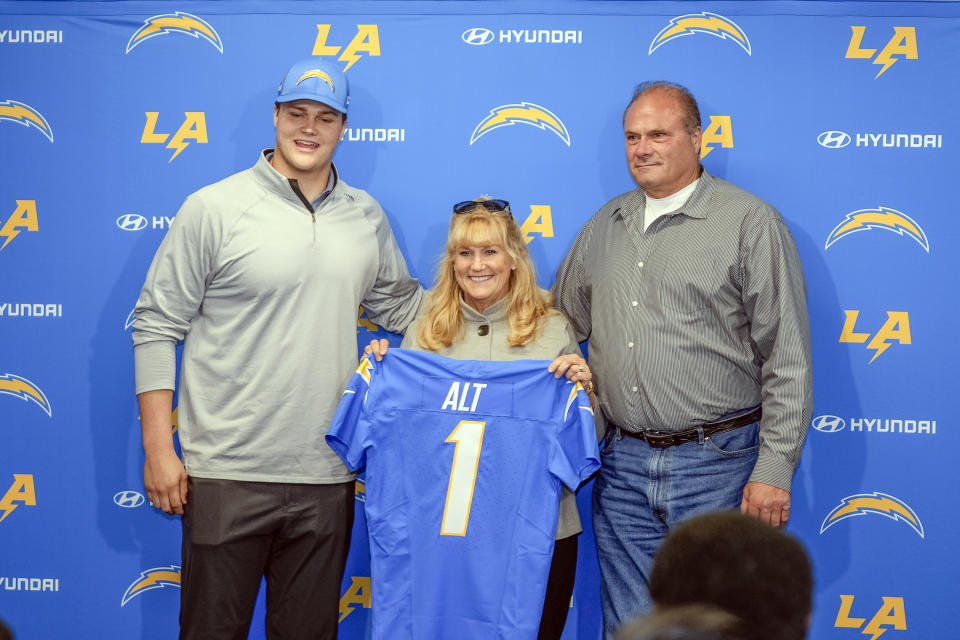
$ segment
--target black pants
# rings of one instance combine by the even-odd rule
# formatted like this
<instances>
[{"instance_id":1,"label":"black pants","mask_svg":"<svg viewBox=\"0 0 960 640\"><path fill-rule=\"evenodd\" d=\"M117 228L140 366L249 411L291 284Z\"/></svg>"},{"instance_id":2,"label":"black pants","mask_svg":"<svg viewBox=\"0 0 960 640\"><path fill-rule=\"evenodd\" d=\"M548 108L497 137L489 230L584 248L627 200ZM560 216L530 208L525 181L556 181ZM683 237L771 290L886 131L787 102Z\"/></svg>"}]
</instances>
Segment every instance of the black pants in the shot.
<instances>
[{"instance_id":1,"label":"black pants","mask_svg":"<svg viewBox=\"0 0 960 640\"><path fill-rule=\"evenodd\" d=\"M266 576L266 635L270 640L335 639L337 634L340 587L349 547L354 514L354 483L319 485L247 482L190 478L183 520L180 631L181 640L246 640L262 576Z\"/></svg>"},{"instance_id":2,"label":"black pants","mask_svg":"<svg viewBox=\"0 0 960 640\"><path fill-rule=\"evenodd\" d=\"M575 580L579 535L574 535L555 541L554 549L538 636L538 640L557 640L561 637L569 610Z\"/></svg>"}]
</instances>

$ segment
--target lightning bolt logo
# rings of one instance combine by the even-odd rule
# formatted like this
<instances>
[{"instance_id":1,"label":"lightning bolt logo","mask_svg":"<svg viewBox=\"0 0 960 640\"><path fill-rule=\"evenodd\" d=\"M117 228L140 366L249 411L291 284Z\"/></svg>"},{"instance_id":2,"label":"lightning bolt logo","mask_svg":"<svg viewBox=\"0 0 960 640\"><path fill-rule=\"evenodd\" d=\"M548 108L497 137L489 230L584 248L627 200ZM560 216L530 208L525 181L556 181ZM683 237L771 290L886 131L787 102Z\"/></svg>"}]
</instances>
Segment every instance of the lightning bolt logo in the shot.
<instances>
[{"instance_id":1,"label":"lightning bolt logo","mask_svg":"<svg viewBox=\"0 0 960 640\"><path fill-rule=\"evenodd\" d=\"M497 107L490 111L490 115L479 123L471 136L470 145L487 133L501 127L514 125L519 123L526 124L555 133L569 147L571 143L569 133L564 125L557 116L547 109L532 103L522 102L518 104L510 104Z\"/></svg>"},{"instance_id":2,"label":"lightning bolt logo","mask_svg":"<svg viewBox=\"0 0 960 640\"><path fill-rule=\"evenodd\" d=\"M52 417L52 412L50 404L44 393L32 382L22 377L8 373L0 376L0 394L5 394L20 398L26 401L31 401L42 409L48 416Z\"/></svg>"},{"instance_id":3,"label":"lightning bolt logo","mask_svg":"<svg viewBox=\"0 0 960 640\"><path fill-rule=\"evenodd\" d=\"M852 517L874 514L905 523L924 539L924 533L922 523L916 513L902 501L893 496L878 492L874 492L870 494L857 494L843 498L838 506L831 511L822 523L820 533L824 534L825 530L842 520Z\"/></svg>"},{"instance_id":4,"label":"lightning bolt logo","mask_svg":"<svg viewBox=\"0 0 960 640\"><path fill-rule=\"evenodd\" d=\"M369 386L371 379L371 371L374 367L372 360L372 356L369 356L361 361L356 371L366 382Z\"/></svg>"},{"instance_id":5,"label":"lightning bolt logo","mask_svg":"<svg viewBox=\"0 0 960 640\"><path fill-rule=\"evenodd\" d=\"M220 37L210 24L198 17L188 13L178 11L173 13L157 15L147 19L144 23L131 38L127 45L125 53L129 53L133 48L150 38L170 33L180 33L197 38L202 37L216 47L222 55L223 47Z\"/></svg>"},{"instance_id":6,"label":"lightning bolt logo","mask_svg":"<svg viewBox=\"0 0 960 640\"><path fill-rule=\"evenodd\" d=\"M870 640L876 640L882 636L888 629L881 626L881 622L875 618L874 618L865 626L862 632L864 634L870 634Z\"/></svg>"},{"instance_id":7,"label":"lightning bolt logo","mask_svg":"<svg viewBox=\"0 0 960 640\"><path fill-rule=\"evenodd\" d=\"M870 341L867 345L866 348L875 352L874 354L868 362L868 364L872 364L875 360L887 350L889 349L892 343L887 342L887 336L881 332L878 332Z\"/></svg>"},{"instance_id":8,"label":"lightning bolt logo","mask_svg":"<svg viewBox=\"0 0 960 640\"><path fill-rule=\"evenodd\" d=\"M564 414L564 420L566 420L570 407L576 398L579 391L583 390L582 386L579 382L573 383L568 380L567 384L573 384L573 388L571 390L566 402Z\"/></svg>"},{"instance_id":9,"label":"lightning bolt logo","mask_svg":"<svg viewBox=\"0 0 960 640\"><path fill-rule=\"evenodd\" d=\"M673 39L698 33L704 33L724 39L731 39L744 49L748 55L752 55L750 42L742 29L732 21L720 15L708 12L703 12L699 14L688 14L674 18L670 22L653 40L648 51L648 55L665 43Z\"/></svg>"},{"instance_id":10,"label":"lightning bolt logo","mask_svg":"<svg viewBox=\"0 0 960 640\"><path fill-rule=\"evenodd\" d=\"M327 83L329 86L332 92L337 93L332 80L329 75L323 71L318 69L313 69L302 74L295 84L298 85L309 78L317 78Z\"/></svg>"},{"instance_id":11,"label":"lightning bolt logo","mask_svg":"<svg viewBox=\"0 0 960 640\"><path fill-rule=\"evenodd\" d=\"M169 565L171 566L153 568L141 572L140 577L131 584L124 594L121 603L121 607L137 596L149 590L171 586L180 588L181 584L181 567L176 565Z\"/></svg>"},{"instance_id":12,"label":"lightning bolt logo","mask_svg":"<svg viewBox=\"0 0 960 640\"><path fill-rule=\"evenodd\" d=\"M918 223L904 213L885 207L879 207L875 209L865 209L846 214L844 221L835 227L828 237L825 246L825 250L840 239L857 232L875 229L882 229L896 233L902 236L906 235L916 241L925 251L929 253L929 242L924 232Z\"/></svg>"},{"instance_id":13,"label":"lightning bolt logo","mask_svg":"<svg viewBox=\"0 0 960 640\"><path fill-rule=\"evenodd\" d=\"M355 606L345 605L341 601L340 610L340 614L338 620L338 624L340 623L348 616L353 612L356 607Z\"/></svg>"},{"instance_id":14,"label":"lightning bolt logo","mask_svg":"<svg viewBox=\"0 0 960 640\"><path fill-rule=\"evenodd\" d=\"M872 62L875 65L883 65L875 77L876 80L895 63L901 58L895 56L901 55L908 59L918 59L915 27L905 27L899 26L894 28L894 35Z\"/></svg>"},{"instance_id":15,"label":"lightning bolt logo","mask_svg":"<svg viewBox=\"0 0 960 640\"><path fill-rule=\"evenodd\" d=\"M184 150L190 145L185 139L175 137L167 144L167 148L172 149L176 149L174 153L168 161L169 164L174 159Z\"/></svg>"},{"instance_id":16,"label":"lightning bolt logo","mask_svg":"<svg viewBox=\"0 0 960 640\"><path fill-rule=\"evenodd\" d=\"M360 53L352 50L348 48L340 57L340 60L347 61L347 65L344 68L344 73L357 62L361 57Z\"/></svg>"},{"instance_id":17,"label":"lightning bolt logo","mask_svg":"<svg viewBox=\"0 0 960 640\"><path fill-rule=\"evenodd\" d=\"M16 509L19 505L13 503L11 499L5 496L0 502L0 522L1 522Z\"/></svg>"},{"instance_id":18,"label":"lightning bolt logo","mask_svg":"<svg viewBox=\"0 0 960 640\"><path fill-rule=\"evenodd\" d=\"M564 413L564 420L566 420L571 406L581 391L585 394L587 394L580 382L574 383L570 381L566 383L574 385L569 394L566 403ZM587 411L592 415L594 414L588 400L586 404L578 403L578 408Z\"/></svg>"},{"instance_id":19,"label":"lightning bolt logo","mask_svg":"<svg viewBox=\"0 0 960 640\"><path fill-rule=\"evenodd\" d=\"M872 64L882 64L882 67L875 77L876 80L898 60L898 59L884 49L872 62Z\"/></svg>"},{"instance_id":20,"label":"lightning bolt logo","mask_svg":"<svg viewBox=\"0 0 960 640\"><path fill-rule=\"evenodd\" d=\"M51 143L54 141L51 127L44 117L36 110L28 105L14 100L8 100L6 101L0 101L0 120L5 120L13 122L29 127L33 127L37 129L47 137Z\"/></svg>"}]
</instances>

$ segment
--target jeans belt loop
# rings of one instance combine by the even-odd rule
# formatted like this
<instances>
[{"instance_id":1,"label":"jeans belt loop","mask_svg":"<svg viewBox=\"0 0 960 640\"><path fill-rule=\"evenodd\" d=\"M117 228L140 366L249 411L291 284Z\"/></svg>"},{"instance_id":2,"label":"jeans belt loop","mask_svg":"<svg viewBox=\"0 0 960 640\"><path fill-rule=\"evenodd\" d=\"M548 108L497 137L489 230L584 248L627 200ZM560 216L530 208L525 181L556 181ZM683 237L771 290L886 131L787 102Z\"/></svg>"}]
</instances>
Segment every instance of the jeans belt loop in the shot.
<instances>
[{"instance_id":1,"label":"jeans belt loop","mask_svg":"<svg viewBox=\"0 0 960 640\"><path fill-rule=\"evenodd\" d=\"M703 445L705 441L709 436L704 436L704 430L702 426L697 427L698 439L698 444Z\"/></svg>"}]
</instances>

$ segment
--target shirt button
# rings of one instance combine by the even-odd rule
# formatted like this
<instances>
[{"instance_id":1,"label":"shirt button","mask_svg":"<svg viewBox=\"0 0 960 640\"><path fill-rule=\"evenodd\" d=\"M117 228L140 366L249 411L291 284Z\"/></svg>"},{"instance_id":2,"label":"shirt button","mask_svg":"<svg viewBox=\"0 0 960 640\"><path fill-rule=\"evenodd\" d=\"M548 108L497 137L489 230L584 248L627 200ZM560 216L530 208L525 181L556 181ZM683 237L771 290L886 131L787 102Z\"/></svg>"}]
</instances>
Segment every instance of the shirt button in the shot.
<instances>
[{"instance_id":1,"label":"shirt button","mask_svg":"<svg viewBox=\"0 0 960 640\"><path fill-rule=\"evenodd\" d=\"M629 342L627 346L632 349L634 347L634 343L633 342Z\"/></svg>"},{"instance_id":2,"label":"shirt button","mask_svg":"<svg viewBox=\"0 0 960 640\"><path fill-rule=\"evenodd\" d=\"M635 392L639 391L637 386L633 386L635 387L632 387L632 391Z\"/></svg>"},{"instance_id":3,"label":"shirt button","mask_svg":"<svg viewBox=\"0 0 960 640\"><path fill-rule=\"evenodd\" d=\"M635 300L631 302L632 306L637 307L638 305L638 301Z\"/></svg>"},{"instance_id":4,"label":"shirt button","mask_svg":"<svg viewBox=\"0 0 960 640\"><path fill-rule=\"evenodd\" d=\"M641 261L639 262L638 263L638 267L642 268L644 265L645 264Z\"/></svg>"}]
</instances>

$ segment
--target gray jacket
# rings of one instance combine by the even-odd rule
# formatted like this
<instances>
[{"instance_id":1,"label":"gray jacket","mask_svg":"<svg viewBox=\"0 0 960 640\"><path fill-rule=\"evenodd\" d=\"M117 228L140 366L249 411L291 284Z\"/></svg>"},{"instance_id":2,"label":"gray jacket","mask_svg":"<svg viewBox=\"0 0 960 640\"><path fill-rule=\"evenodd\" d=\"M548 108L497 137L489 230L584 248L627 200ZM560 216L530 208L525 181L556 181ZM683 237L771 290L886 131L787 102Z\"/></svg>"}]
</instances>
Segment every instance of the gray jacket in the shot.
<instances>
[{"instance_id":1,"label":"gray jacket","mask_svg":"<svg viewBox=\"0 0 960 640\"><path fill-rule=\"evenodd\" d=\"M155 256L135 309L134 342L138 392L174 388L176 343L184 341L178 401L179 434L185 467L190 476L234 480L324 484L350 481L353 477L323 439L343 389L357 365L356 330L358 307L362 304L371 320L392 331L403 331L416 314L423 292L411 276L381 207L365 192L347 185L332 172L333 189L314 212L289 182L270 165L265 151L255 166L188 196Z\"/></svg>"}]
</instances>

